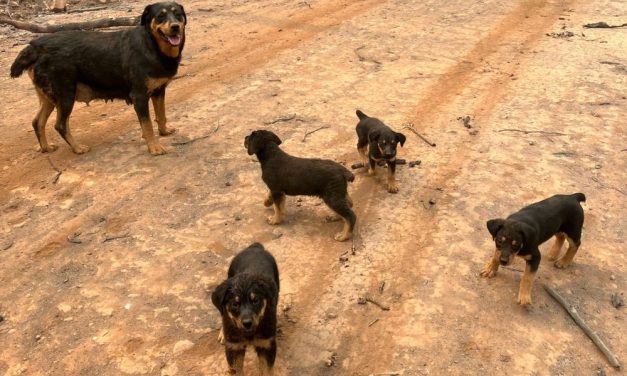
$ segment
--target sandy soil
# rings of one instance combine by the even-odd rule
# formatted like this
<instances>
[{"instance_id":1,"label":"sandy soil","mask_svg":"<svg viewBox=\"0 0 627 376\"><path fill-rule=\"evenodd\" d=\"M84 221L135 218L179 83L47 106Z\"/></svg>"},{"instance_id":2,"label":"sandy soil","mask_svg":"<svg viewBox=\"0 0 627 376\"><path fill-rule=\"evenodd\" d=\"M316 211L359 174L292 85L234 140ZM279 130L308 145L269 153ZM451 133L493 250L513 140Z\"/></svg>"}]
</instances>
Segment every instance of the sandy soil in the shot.
<instances>
[{"instance_id":1,"label":"sandy soil","mask_svg":"<svg viewBox=\"0 0 627 376\"><path fill-rule=\"evenodd\" d=\"M148 155L134 112L122 102L76 105L71 121L74 137L93 148L87 155L74 155L48 123L48 138L61 146L54 154L39 154L30 122L38 106L28 78L8 79L8 67L32 34L0 26L0 94L0 124L0 375L223 375L227 369L222 347L216 340L221 320L207 293L224 278L231 257L252 241L262 241L280 263L281 283L277 375L503 375L560 375L617 373L559 305L540 286L545 283L555 286L623 361L627 360L626 313L611 306L610 294L625 292L626 194L627 39L624 29L582 29L589 22L625 23L627 3L620 0L413 1L257 0L192 0L184 3L189 16L188 39L179 78L167 89L168 120L179 132L161 141L170 153L159 158ZM329 158L349 165L359 159L355 146L356 107L396 128L409 123L438 146L432 148L406 129L408 140L399 157L423 162L417 167L399 166L400 193L393 195L384 191L385 170L372 179L359 169L350 190L359 220L354 245L332 240L341 223L324 221L329 211L317 199L288 199L286 223L268 226L259 164L243 150L243 137L253 129L267 128L282 136L284 149L295 155ZM533 306L524 309L515 303L523 261L487 280L477 274L494 249L484 223L552 194L583 191L588 197L582 246L571 268L559 270L543 259L533 291ZM60 22L113 15L139 14L145 4L127 1L98 12L37 17L38 21ZM388 312L357 300L367 293L391 308ZM250 353L245 366L255 375L254 357ZM464 128L460 116L471 116L471 129ZM325 126L305 139L304 133ZM205 136L189 144L174 144Z\"/></svg>"}]
</instances>

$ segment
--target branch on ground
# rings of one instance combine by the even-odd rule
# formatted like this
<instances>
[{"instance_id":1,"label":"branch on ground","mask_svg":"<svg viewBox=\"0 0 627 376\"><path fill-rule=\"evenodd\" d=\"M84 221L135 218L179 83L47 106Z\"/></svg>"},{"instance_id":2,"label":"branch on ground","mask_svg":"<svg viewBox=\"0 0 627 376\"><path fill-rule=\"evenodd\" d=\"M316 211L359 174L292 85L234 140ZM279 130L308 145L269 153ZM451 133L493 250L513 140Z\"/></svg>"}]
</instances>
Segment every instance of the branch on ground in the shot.
<instances>
[{"instance_id":1,"label":"branch on ground","mask_svg":"<svg viewBox=\"0 0 627 376\"><path fill-rule=\"evenodd\" d=\"M106 18L97 20L81 22L77 22L62 24L41 24L19 21L2 17L4 18L0 18L0 24L7 24L19 29L29 31L35 33L52 33L60 31L79 30L90 30L103 28L127 26L135 26L139 24L139 17L133 17Z\"/></svg>"}]
</instances>

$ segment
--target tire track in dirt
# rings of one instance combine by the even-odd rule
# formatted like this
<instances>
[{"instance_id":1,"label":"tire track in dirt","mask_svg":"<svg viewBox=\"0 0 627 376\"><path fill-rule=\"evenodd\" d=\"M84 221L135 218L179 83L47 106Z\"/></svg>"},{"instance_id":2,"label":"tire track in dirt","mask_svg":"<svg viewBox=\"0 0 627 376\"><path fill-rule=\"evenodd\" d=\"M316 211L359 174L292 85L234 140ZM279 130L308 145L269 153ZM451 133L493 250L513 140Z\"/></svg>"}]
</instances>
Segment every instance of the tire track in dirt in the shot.
<instances>
[{"instance_id":1,"label":"tire track in dirt","mask_svg":"<svg viewBox=\"0 0 627 376\"><path fill-rule=\"evenodd\" d=\"M575 1L554 2L542 0L522 1L515 10L503 18L486 36L479 40L463 59L444 74L426 91L415 110L409 117L419 131L435 130L435 124L442 124L441 118L446 114L451 117L464 112L456 112L459 105L453 104L456 96L473 83L480 83L480 95L464 110L475 115L475 119L480 122L488 118L507 90L512 78L503 76L483 82L477 70L482 62L490 59L505 71L516 73L523 69L519 66L508 67L506 60L524 60L526 55L519 53L515 56L508 55L511 45L519 52L528 52L565 9L573 5ZM420 261L434 259L437 255L424 251L433 241L431 234L437 233L439 214L437 208L425 211L418 203L429 199L430 192L415 190L406 194L401 193L402 201L412 203L411 209L401 216L409 219L415 229L407 231L402 239L387 237L385 232L374 235L367 235L363 243L392 244L396 246L364 250L361 256L362 260L353 260L352 264L360 264L376 272L364 277L346 272L334 281L332 292L326 295L335 298L348 283L358 283L373 293L380 281L396 281L396 292L410 291L413 284L423 276L431 274L429 270L416 267ZM389 334L391 328L401 328L403 324L403 301L399 306L392 303L392 311L384 313L389 324L371 325L373 320L364 318L364 314L356 309L346 311L348 318L337 323L336 331L346 333L337 351L339 358L350 358L350 369L358 374L391 371L385 367L393 360L395 348ZM437 187L447 192L454 183L455 178L467 162L470 149L463 147L463 135L451 140L448 148L439 147L423 159L424 165L437 167L419 178L412 174L413 179L402 184L402 188L424 186ZM383 217L385 213L379 205L370 205L378 189L370 184L361 184L353 194L356 202L369 202L360 214L360 227L374 225L372 218ZM367 255L378 259L373 266L362 259ZM442 204L452 199L442 197ZM450 154L449 150L456 150L455 154ZM346 301L353 296L344 296Z\"/></svg>"}]
</instances>

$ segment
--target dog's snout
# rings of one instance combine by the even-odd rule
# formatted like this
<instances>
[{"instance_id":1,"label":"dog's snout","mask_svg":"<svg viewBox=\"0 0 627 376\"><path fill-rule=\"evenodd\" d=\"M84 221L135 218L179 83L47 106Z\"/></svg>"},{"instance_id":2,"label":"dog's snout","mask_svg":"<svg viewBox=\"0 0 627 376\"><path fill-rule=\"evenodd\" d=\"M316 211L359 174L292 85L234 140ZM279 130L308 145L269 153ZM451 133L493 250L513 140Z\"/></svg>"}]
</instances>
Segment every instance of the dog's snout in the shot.
<instances>
[{"instance_id":1,"label":"dog's snout","mask_svg":"<svg viewBox=\"0 0 627 376\"><path fill-rule=\"evenodd\" d=\"M503 253L502 253L500 257L500 263L503 267L504 266L508 265L510 257L509 258L509 254Z\"/></svg>"},{"instance_id":2,"label":"dog's snout","mask_svg":"<svg viewBox=\"0 0 627 376\"><path fill-rule=\"evenodd\" d=\"M172 24L170 27L171 31L174 32L179 32L180 30L180 25L178 24Z\"/></svg>"},{"instance_id":3,"label":"dog's snout","mask_svg":"<svg viewBox=\"0 0 627 376\"><path fill-rule=\"evenodd\" d=\"M242 324L245 329L251 329L253 322L252 318L243 318L242 320Z\"/></svg>"}]
</instances>

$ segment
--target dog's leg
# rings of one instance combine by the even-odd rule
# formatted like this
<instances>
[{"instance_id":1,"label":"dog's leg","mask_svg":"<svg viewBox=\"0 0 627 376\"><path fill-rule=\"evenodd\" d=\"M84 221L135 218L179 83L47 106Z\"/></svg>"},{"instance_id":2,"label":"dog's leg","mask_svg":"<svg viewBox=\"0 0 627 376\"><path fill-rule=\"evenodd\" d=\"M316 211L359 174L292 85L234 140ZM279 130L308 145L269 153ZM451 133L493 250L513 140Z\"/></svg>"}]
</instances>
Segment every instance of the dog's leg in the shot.
<instances>
[{"instance_id":1,"label":"dog's leg","mask_svg":"<svg viewBox=\"0 0 627 376\"><path fill-rule=\"evenodd\" d=\"M167 121L166 117L165 106L165 87L152 94L151 98L160 136L166 136L172 134L176 132L176 128L170 128L166 126Z\"/></svg>"},{"instance_id":2,"label":"dog's leg","mask_svg":"<svg viewBox=\"0 0 627 376\"><path fill-rule=\"evenodd\" d=\"M36 88L36 90L40 104L40 108L36 116L31 122L39 143L39 149L42 153L55 151L57 149L57 145L48 143L45 131L46 124L49 117L55 107L54 103L47 98L40 89Z\"/></svg>"},{"instance_id":3,"label":"dog's leg","mask_svg":"<svg viewBox=\"0 0 627 376\"><path fill-rule=\"evenodd\" d=\"M518 300L518 304L523 305L527 305L532 304L531 292L536 273L540 262L540 255L539 250L532 256L531 260L526 261L526 265L525 270L522 277L519 288Z\"/></svg>"},{"instance_id":4,"label":"dog's leg","mask_svg":"<svg viewBox=\"0 0 627 376\"><path fill-rule=\"evenodd\" d=\"M549 251L548 256L549 260L554 261L558 259L560 252L565 240L565 234L563 233L556 233L555 236L555 241Z\"/></svg>"},{"instance_id":5,"label":"dog's leg","mask_svg":"<svg viewBox=\"0 0 627 376\"><path fill-rule=\"evenodd\" d=\"M273 337L269 342L269 347L254 347L257 353L258 359L258 367L260 376L269 376L273 375L273 368L276 356L277 347L276 346L276 342Z\"/></svg>"},{"instance_id":6,"label":"dog's leg","mask_svg":"<svg viewBox=\"0 0 627 376\"><path fill-rule=\"evenodd\" d=\"M398 188L397 182L395 178L395 172L396 162L394 161L389 161L387 162L388 168L388 175L387 179L388 191L390 193L397 193L399 189Z\"/></svg>"},{"instance_id":7,"label":"dog's leg","mask_svg":"<svg viewBox=\"0 0 627 376\"><path fill-rule=\"evenodd\" d=\"M245 354L245 348L238 347L234 349L229 348L228 343L227 344L225 352L226 354L227 362L229 366L231 374L239 375L243 375L243 370Z\"/></svg>"},{"instance_id":8,"label":"dog's leg","mask_svg":"<svg viewBox=\"0 0 627 376\"><path fill-rule=\"evenodd\" d=\"M350 196L347 193L346 198L347 202L350 208L352 209L353 205L353 202Z\"/></svg>"},{"instance_id":9,"label":"dog's leg","mask_svg":"<svg viewBox=\"0 0 627 376\"><path fill-rule=\"evenodd\" d=\"M372 176L376 175L376 169L375 171L376 164L377 162L373 159L369 157L369 164L368 175Z\"/></svg>"},{"instance_id":10,"label":"dog's leg","mask_svg":"<svg viewBox=\"0 0 627 376\"><path fill-rule=\"evenodd\" d=\"M483 277L491 278L495 276L498 270L500 263L500 259L501 253L497 248L492 258L485 264L480 273L480 276Z\"/></svg>"},{"instance_id":11,"label":"dog's leg","mask_svg":"<svg viewBox=\"0 0 627 376\"><path fill-rule=\"evenodd\" d=\"M264 205L265 207L269 207L273 205L273 202L272 195L271 191L269 191L267 196L265 200L264 201Z\"/></svg>"},{"instance_id":12,"label":"dog's leg","mask_svg":"<svg viewBox=\"0 0 627 376\"><path fill-rule=\"evenodd\" d=\"M344 222L344 226L342 232L335 234L334 239L338 241L344 241L349 239L352 235L354 227L356 221L356 217L354 213L351 209L346 199L346 195L344 193L341 198L331 197L330 198L326 197L323 198L326 204L335 212L343 218Z\"/></svg>"},{"instance_id":13,"label":"dog's leg","mask_svg":"<svg viewBox=\"0 0 627 376\"><path fill-rule=\"evenodd\" d=\"M276 225L280 224L283 220L286 197L283 193L272 193L272 197L274 210L274 214L267 219L268 223L272 225Z\"/></svg>"},{"instance_id":14,"label":"dog's leg","mask_svg":"<svg viewBox=\"0 0 627 376\"><path fill-rule=\"evenodd\" d=\"M222 327L218 335L218 341L220 344L224 344L225 343L224 334L224 328Z\"/></svg>"},{"instance_id":15,"label":"dog's leg","mask_svg":"<svg viewBox=\"0 0 627 376\"><path fill-rule=\"evenodd\" d=\"M580 240L576 241L570 237L566 236L569 244L568 248L565 254L559 260L555 261L554 266L558 268L564 268L571 264L573 259L577 252L580 245Z\"/></svg>"},{"instance_id":16,"label":"dog's leg","mask_svg":"<svg viewBox=\"0 0 627 376\"><path fill-rule=\"evenodd\" d=\"M166 153L165 149L161 146L159 142L155 137L152 123L150 117L148 105L148 97L145 92L146 88L143 88L144 91L140 93L136 92L131 95L135 111L138 117L142 130L142 136L146 141L149 152L153 155L161 155Z\"/></svg>"},{"instance_id":17,"label":"dog's leg","mask_svg":"<svg viewBox=\"0 0 627 376\"><path fill-rule=\"evenodd\" d=\"M367 154L368 150L368 144L361 146L360 147L359 142L357 146L364 168L365 167L369 166L368 165L369 158Z\"/></svg>"},{"instance_id":18,"label":"dog's leg","mask_svg":"<svg viewBox=\"0 0 627 376\"><path fill-rule=\"evenodd\" d=\"M79 154L85 153L90 150L88 146L76 143L71 133L69 126L69 118L73 109L75 90L74 88L71 95L62 93L58 96L62 98L56 103L57 113L55 128L62 137L71 147L74 153Z\"/></svg>"}]
</instances>

